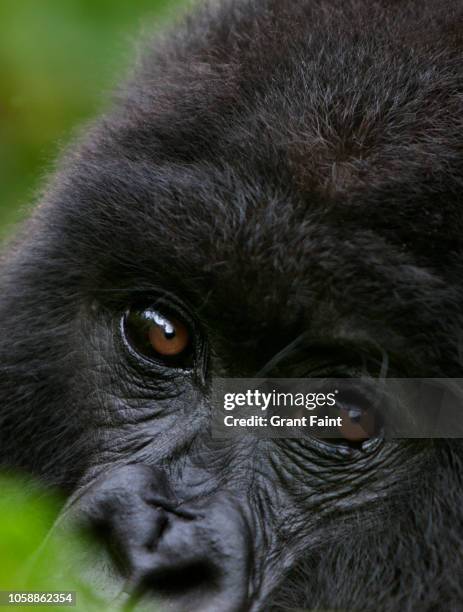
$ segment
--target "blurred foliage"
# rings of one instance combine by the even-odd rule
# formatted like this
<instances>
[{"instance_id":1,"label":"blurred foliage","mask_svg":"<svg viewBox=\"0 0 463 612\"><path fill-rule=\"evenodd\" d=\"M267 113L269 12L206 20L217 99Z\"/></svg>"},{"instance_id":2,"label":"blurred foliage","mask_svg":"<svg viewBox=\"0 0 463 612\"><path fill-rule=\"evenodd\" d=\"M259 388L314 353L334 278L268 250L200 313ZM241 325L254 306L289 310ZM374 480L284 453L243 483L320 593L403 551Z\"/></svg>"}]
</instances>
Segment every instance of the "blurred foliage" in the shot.
<instances>
[{"instance_id":1,"label":"blurred foliage","mask_svg":"<svg viewBox=\"0 0 463 612\"><path fill-rule=\"evenodd\" d=\"M160 27L179 9L184 0L0 0L0 238L23 213L25 208L32 202L41 178L48 170L61 145L69 139L74 128L103 108L107 93L126 71L128 63L133 53L133 42L141 30L145 33Z\"/></svg>"},{"instance_id":2,"label":"blurred foliage","mask_svg":"<svg viewBox=\"0 0 463 612\"><path fill-rule=\"evenodd\" d=\"M108 99L108 93L126 72L138 33L151 31L163 26L185 0L25 0L0 0L0 238L10 231L13 223L22 217L33 200L44 174L48 172L59 150L79 124L98 113ZM52 607L56 609L103 611L107 609L96 594L76 577L68 561L79 558L79 552L85 543L72 537L52 542L40 562L25 574L31 555L37 550L51 526L59 502L27 482L0 477L0 590L78 590L78 608ZM56 585L56 576L62 576L64 566L69 567L68 583ZM14 606L16 610L33 608Z\"/></svg>"},{"instance_id":3,"label":"blurred foliage","mask_svg":"<svg viewBox=\"0 0 463 612\"><path fill-rule=\"evenodd\" d=\"M98 589L89 583L93 580L88 573L93 564L100 563L102 551L98 543L92 540L87 533L76 530L67 530L51 529L55 523L57 514L62 504L62 500L45 491L35 483L21 477L2 474L0 480L0 591L38 592L74 591L76 595L76 605L71 607L58 605L48 606L36 604L27 606L15 605L10 609L25 611L38 610L73 610L77 612L113 612L132 609L129 597L108 598L102 589ZM155 612L158 608L151 603L145 603L137 598L132 601L137 604L137 610Z\"/></svg>"},{"instance_id":4,"label":"blurred foliage","mask_svg":"<svg viewBox=\"0 0 463 612\"><path fill-rule=\"evenodd\" d=\"M104 603L91 588L78 579L78 568L74 567L75 559L79 558L79 550L87 544L84 539L69 535L52 539L43 547L44 541L59 507L59 501L29 481L0 475L0 591L76 591L77 606L72 608L61 606L53 606L53 610L84 610L89 612L106 610ZM24 606L14 605L14 610L51 610L49 606ZM33 562L39 549L41 553L39 562Z\"/></svg>"}]
</instances>

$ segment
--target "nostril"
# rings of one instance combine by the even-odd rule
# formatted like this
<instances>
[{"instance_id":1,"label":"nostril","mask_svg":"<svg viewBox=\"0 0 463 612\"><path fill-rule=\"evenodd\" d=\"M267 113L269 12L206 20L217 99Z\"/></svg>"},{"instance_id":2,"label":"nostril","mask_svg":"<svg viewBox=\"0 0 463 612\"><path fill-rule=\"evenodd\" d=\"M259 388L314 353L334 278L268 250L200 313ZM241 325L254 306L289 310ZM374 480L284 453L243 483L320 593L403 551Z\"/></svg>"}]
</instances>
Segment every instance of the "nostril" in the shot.
<instances>
[{"instance_id":1,"label":"nostril","mask_svg":"<svg viewBox=\"0 0 463 612\"><path fill-rule=\"evenodd\" d=\"M218 567L204 559L196 561L177 565L173 567L165 567L155 569L147 574L144 578L141 587L144 592L150 592L156 596L167 597L188 595L194 592L211 592L220 589L220 572Z\"/></svg>"},{"instance_id":2,"label":"nostril","mask_svg":"<svg viewBox=\"0 0 463 612\"><path fill-rule=\"evenodd\" d=\"M130 560L128 556L126 548L116 535L113 525L107 521L99 520L90 524L89 529L95 542L99 544L105 550L106 550L115 566L122 575L127 575L130 571Z\"/></svg>"},{"instance_id":3,"label":"nostril","mask_svg":"<svg viewBox=\"0 0 463 612\"><path fill-rule=\"evenodd\" d=\"M123 575L128 576L137 571L139 559L144 557L146 553L150 557L155 553L160 541L170 527L170 518L163 510L151 514L143 520L134 525L127 521L127 516L116 515L111 518L100 518L93 521L87 526L95 542L99 543L107 552L118 571Z\"/></svg>"},{"instance_id":4,"label":"nostril","mask_svg":"<svg viewBox=\"0 0 463 612\"><path fill-rule=\"evenodd\" d=\"M146 549L150 552L154 552L157 546L159 541L163 536L169 527L169 517L163 513L158 516L155 526L155 530L153 534L149 539L146 544Z\"/></svg>"}]
</instances>

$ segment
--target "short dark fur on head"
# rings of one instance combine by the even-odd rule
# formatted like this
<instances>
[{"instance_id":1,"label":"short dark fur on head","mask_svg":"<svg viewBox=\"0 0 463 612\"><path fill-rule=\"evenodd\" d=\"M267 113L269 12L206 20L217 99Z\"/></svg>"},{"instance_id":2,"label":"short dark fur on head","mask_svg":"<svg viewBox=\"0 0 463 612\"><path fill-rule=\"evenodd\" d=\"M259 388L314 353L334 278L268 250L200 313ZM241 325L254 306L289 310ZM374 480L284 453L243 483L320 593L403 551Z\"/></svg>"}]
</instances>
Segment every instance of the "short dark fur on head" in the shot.
<instances>
[{"instance_id":1,"label":"short dark fur on head","mask_svg":"<svg viewBox=\"0 0 463 612\"><path fill-rule=\"evenodd\" d=\"M0 275L0 453L3 464L25 469L70 493L88 488L80 509L91 520L107 521L126 554L124 572L171 602L173 610L243 610L336 609L366 611L462 610L463 602L462 444L445 440L388 442L348 453L302 440L225 443L209 439L208 392L211 376L254 376L282 350L285 357L277 372L289 377L295 374L286 346L302 334L306 349L306 372L322 361L348 373L360 355L387 357L391 376L460 377L461 369L460 335L463 328L463 3L459 0L237 0L203 8L150 51L110 113L95 124L67 157L17 241L6 249ZM119 324L128 307L159 300L193 320L200 348L194 370L180 375L138 359L124 344ZM147 571L137 545L160 521L161 507L170 524ZM157 497L157 506L145 507L147 490Z\"/></svg>"}]
</instances>

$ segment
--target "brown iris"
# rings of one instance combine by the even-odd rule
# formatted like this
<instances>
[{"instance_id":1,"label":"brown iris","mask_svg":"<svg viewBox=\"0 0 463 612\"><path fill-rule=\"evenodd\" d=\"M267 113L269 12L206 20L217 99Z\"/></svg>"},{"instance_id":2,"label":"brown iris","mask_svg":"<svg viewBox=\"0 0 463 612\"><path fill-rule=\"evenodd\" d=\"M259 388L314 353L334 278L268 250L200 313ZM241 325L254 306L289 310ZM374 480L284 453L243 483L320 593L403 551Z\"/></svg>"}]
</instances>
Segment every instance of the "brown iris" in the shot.
<instances>
[{"instance_id":1,"label":"brown iris","mask_svg":"<svg viewBox=\"0 0 463 612\"><path fill-rule=\"evenodd\" d=\"M130 344L138 352L145 356L155 360L161 360L170 365L189 367L191 355L191 342L190 333L186 324L177 318L153 308L133 309L125 317L125 333Z\"/></svg>"},{"instance_id":2,"label":"brown iris","mask_svg":"<svg viewBox=\"0 0 463 612\"><path fill-rule=\"evenodd\" d=\"M342 418L342 424L339 430L341 435L344 440L352 442L360 442L375 436L377 427L375 416L372 411L364 410L356 411L355 416L352 413L352 411L340 407L340 415Z\"/></svg>"},{"instance_id":3,"label":"brown iris","mask_svg":"<svg viewBox=\"0 0 463 612\"><path fill-rule=\"evenodd\" d=\"M149 327L148 334L150 343L153 349L159 354L165 356L173 356L178 355L184 351L188 345L189 341L189 334L185 324L174 318L169 319L157 314L154 324Z\"/></svg>"}]
</instances>

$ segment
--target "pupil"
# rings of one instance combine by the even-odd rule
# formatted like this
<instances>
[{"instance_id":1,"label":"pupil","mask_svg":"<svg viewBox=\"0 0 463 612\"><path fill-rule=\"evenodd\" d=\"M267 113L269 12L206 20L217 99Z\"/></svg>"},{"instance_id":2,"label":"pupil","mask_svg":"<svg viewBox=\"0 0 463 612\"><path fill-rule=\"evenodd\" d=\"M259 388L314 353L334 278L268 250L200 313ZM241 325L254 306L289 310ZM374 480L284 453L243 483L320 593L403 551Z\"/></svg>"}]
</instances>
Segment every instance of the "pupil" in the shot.
<instances>
[{"instance_id":1,"label":"pupil","mask_svg":"<svg viewBox=\"0 0 463 612\"><path fill-rule=\"evenodd\" d=\"M349 408L348 413L349 419L350 417L351 422L356 423L360 423L361 420L363 415L363 411L361 409L357 408L353 407L355 408Z\"/></svg>"},{"instance_id":2,"label":"pupil","mask_svg":"<svg viewBox=\"0 0 463 612\"><path fill-rule=\"evenodd\" d=\"M175 330L171 328L166 326L164 329L164 334L166 339L171 340L175 337Z\"/></svg>"},{"instance_id":3,"label":"pupil","mask_svg":"<svg viewBox=\"0 0 463 612\"><path fill-rule=\"evenodd\" d=\"M151 310L147 310L148 316L154 320L155 324L159 326L163 330L165 338L168 340L172 340L176 334L176 330L174 325L166 318L156 311Z\"/></svg>"}]
</instances>

